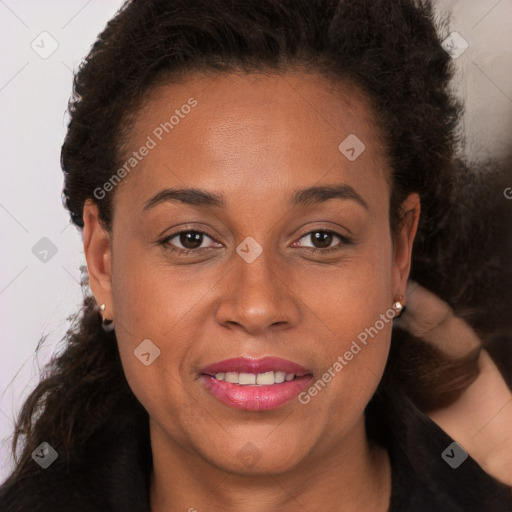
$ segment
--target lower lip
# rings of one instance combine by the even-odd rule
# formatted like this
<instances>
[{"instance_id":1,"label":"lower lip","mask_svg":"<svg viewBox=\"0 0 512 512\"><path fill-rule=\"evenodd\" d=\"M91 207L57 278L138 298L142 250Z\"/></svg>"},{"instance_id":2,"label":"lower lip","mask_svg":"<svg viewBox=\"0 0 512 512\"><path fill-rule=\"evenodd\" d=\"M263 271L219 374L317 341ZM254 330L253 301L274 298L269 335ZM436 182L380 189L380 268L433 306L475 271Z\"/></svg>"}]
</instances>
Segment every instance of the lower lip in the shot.
<instances>
[{"instance_id":1,"label":"lower lip","mask_svg":"<svg viewBox=\"0 0 512 512\"><path fill-rule=\"evenodd\" d=\"M313 375L308 375L278 384L268 385L240 385L218 380L208 375L203 374L200 378L201 381L212 394L222 402L234 408L254 411L261 410L269 410L278 408L291 400L307 388L313 379Z\"/></svg>"}]
</instances>

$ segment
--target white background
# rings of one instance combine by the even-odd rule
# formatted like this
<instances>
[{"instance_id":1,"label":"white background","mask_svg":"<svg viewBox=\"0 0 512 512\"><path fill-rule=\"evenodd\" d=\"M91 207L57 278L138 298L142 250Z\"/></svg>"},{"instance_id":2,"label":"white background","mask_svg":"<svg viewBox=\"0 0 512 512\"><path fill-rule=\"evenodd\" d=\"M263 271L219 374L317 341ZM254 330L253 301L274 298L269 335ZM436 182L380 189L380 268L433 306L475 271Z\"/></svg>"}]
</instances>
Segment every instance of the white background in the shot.
<instances>
[{"instance_id":1,"label":"white background","mask_svg":"<svg viewBox=\"0 0 512 512\"><path fill-rule=\"evenodd\" d=\"M56 348L68 325L66 318L78 310L82 300L79 268L84 262L80 233L69 223L67 211L61 206L62 174L59 163L60 149L65 132L67 102L71 92L72 74L106 22L122 4L117 0L0 0L1 57L0 62L0 177L0 317L2 337L0 343L0 483L6 477L11 467L9 455L12 421L23 400L39 380L39 371ZM466 101L467 110L463 125L467 138L460 154L480 159L490 155L503 155L511 151L512 124L512 2L508 0L440 0L435 3L439 13L452 12L451 30L459 32L470 46L456 61L459 75L453 86ZM58 49L44 60L31 47L32 40L38 43L44 30L58 42ZM32 253L32 247L43 237L50 238L58 252L44 264ZM49 335L37 358L33 354L42 335Z\"/></svg>"}]
</instances>

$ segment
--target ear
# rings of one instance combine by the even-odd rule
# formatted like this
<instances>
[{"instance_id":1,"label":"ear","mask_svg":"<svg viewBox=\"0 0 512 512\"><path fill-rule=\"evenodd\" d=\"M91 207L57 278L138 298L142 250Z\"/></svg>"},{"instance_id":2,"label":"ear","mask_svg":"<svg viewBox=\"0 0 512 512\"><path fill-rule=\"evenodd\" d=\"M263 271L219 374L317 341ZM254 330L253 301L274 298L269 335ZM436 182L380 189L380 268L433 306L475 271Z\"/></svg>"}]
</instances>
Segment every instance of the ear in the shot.
<instances>
[{"instance_id":1,"label":"ear","mask_svg":"<svg viewBox=\"0 0 512 512\"><path fill-rule=\"evenodd\" d=\"M102 314L105 319L113 319L112 282L112 266L111 243L109 232L105 230L99 218L99 211L97 205L91 199L87 199L84 205L83 216L84 225L83 232L83 246L88 269L90 287L99 305L105 304L105 309Z\"/></svg>"},{"instance_id":2,"label":"ear","mask_svg":"<svg viewBox=\"0 0 512 512\"><path fill-rule=\"evenodd\" d=\"M411 266L412 249L417 230L420 214L420 199L418 193L411 193L402 204L398 231L394 240L392 269L393 291L395 295L399 295L406 296L406 288Z\"/></svg>"}]
</instances>

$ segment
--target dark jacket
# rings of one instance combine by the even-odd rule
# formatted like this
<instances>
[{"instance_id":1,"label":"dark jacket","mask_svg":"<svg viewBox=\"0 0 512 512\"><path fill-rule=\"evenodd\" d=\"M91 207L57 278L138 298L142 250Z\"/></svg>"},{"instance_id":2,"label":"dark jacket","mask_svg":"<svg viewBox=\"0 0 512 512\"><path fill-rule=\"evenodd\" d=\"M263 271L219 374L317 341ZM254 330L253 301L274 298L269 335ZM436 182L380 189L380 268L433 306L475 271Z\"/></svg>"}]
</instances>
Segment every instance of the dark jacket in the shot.
<instances>
[{"instance_id":1,"label":"dark jacket","mask_svg":"<svg viewBox=\"0 0 512 512\"><path fill-rule=\"evenodd\" d=\"M392 494L389 512L510 512L512 508L511 490L484 472L472 458L468 457L454 470L447 461L453 462L460 454L449 450L442 456L453 440L414 405L398 387L387 392L379 390L368 405L366 413L368 433L371 439L387 446L392 466ZM90 441L85 460L68 460L62 455L47 469L42 469L28 481L0 487L0 512L149 512L149 477L151 469L151 453L147 417L122 425L122 432L102 434ZM105 439L112 439L113 433L117 442L113 444Z\"/></svg>"}]
</instances>

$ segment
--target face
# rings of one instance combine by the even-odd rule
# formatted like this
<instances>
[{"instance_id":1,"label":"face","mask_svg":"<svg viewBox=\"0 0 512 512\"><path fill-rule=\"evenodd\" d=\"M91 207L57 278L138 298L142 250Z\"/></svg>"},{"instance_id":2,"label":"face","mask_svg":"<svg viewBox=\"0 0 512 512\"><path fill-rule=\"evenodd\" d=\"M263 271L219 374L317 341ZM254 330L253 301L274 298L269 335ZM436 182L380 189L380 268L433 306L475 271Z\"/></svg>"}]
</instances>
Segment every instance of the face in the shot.
<instances>
[{"instance_id":1,"label":"face","mask_svg":"<svg viewBox=\"0 0 512 512\"><path fill-rule=\"evenodd\" d=\"M309 464L361 435L365 408L379 382L386 362L391 334L392 305L398 294L405 295L411 250L419 214L419 197L413 193L403 205L404 225L393 240L389 225L390 174L376 123L364 98L353 86L333 85L315 75L288 73L284 75L252 75L194 76L179 84L162 85L154 91L137 116L125 149L126 175L115 187L112 238L98 222L96 205L89 200L84 211L84 243L92 290L100 304L106 303L105 317L114 319L122 363L131 388L150 415L152 442L158 440L199 460L234 473L281 472Z\"/></svg>"}]
</instances>

